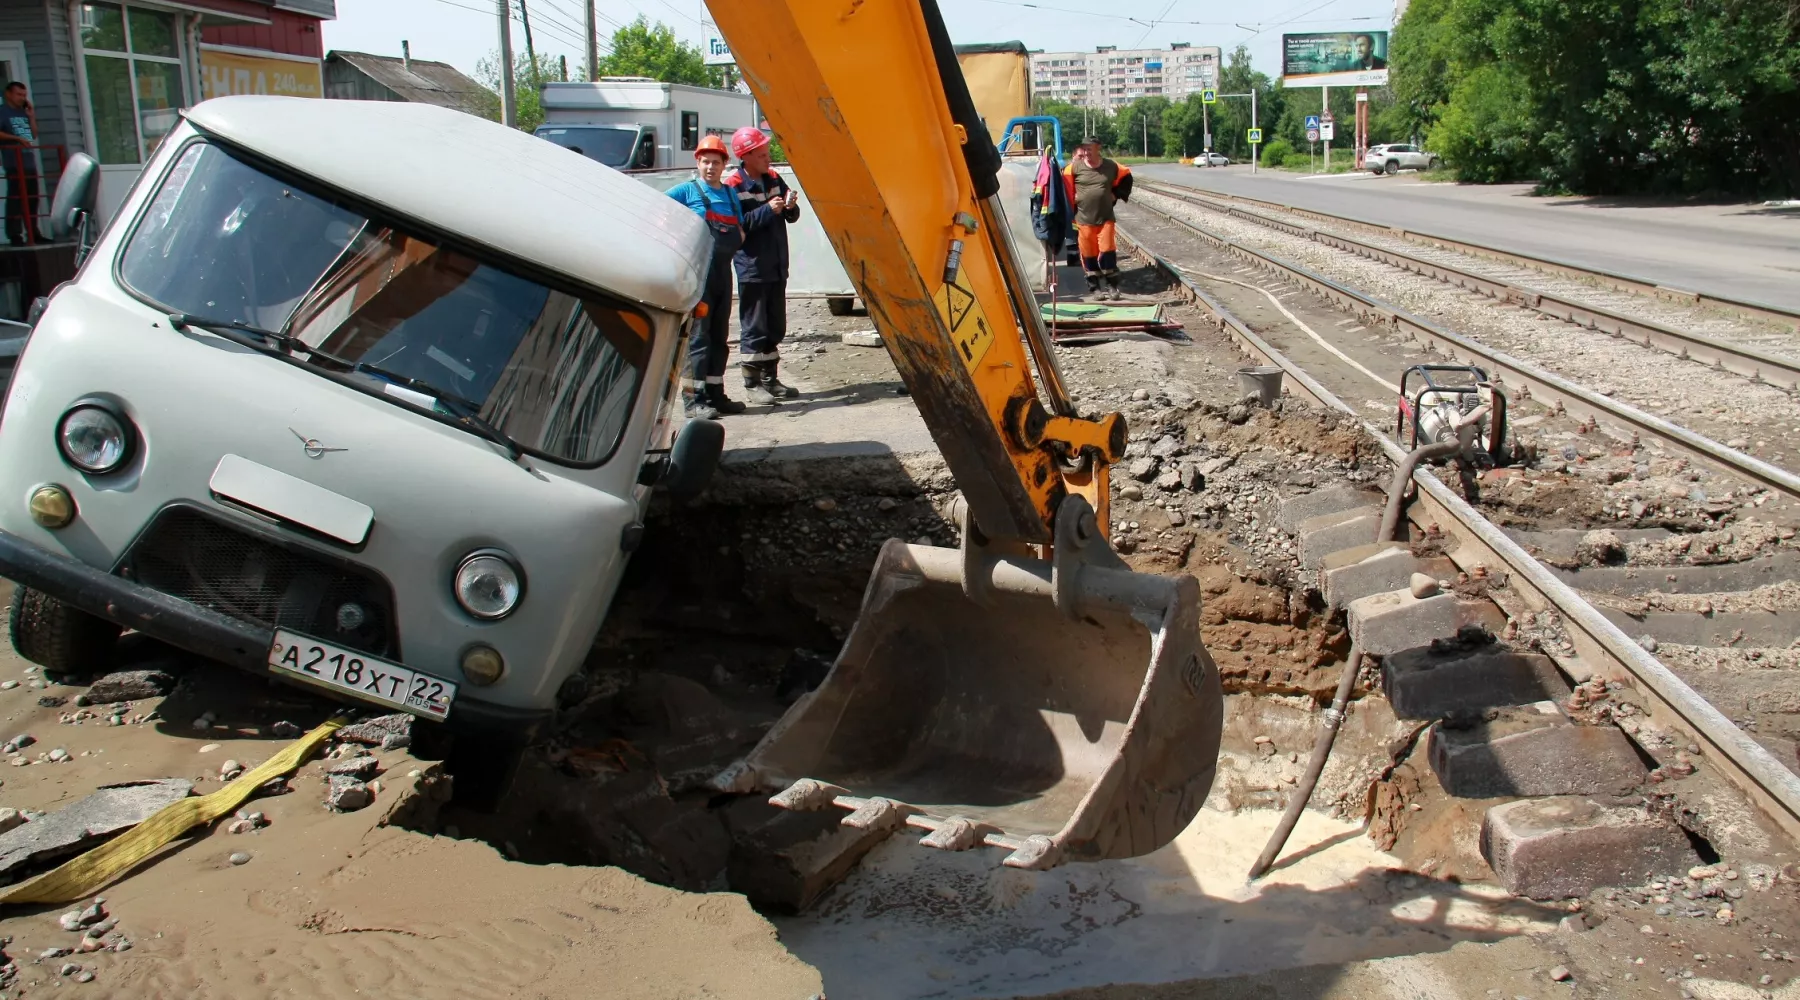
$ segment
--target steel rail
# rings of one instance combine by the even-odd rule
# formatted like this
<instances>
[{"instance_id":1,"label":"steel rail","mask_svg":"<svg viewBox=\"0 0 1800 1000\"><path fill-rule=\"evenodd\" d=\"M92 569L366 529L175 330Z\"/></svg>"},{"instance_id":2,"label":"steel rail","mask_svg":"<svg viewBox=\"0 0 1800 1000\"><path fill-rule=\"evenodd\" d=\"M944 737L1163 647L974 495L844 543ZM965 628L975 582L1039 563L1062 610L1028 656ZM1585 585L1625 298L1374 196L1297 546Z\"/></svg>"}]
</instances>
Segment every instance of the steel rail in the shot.
<instances>
[{"instance_id":1,"label":"steel rail","mask_svg":"<svg viewBox=\"0 0 1800 1000\"><path fill-rule=\"evenodd\" d=\"M1215 233L1139 202L1136 207L1149 211L1249 263L1310 290L1358 316L1362 320L1408 334L1428 350L1458 362L1484 364L1499 382L1516 383L1518 396L1536 398L1555 409L1588 420L1622 425L1632 436L1651 435L1718 469L1800 499L1800 476L1669 421L1607 397L1567 379L1430 322L1383 301L1344 286L1305 267Z\"/></svg>"},{"instance_id":2,"label":"steel rail","mask_svg":"<svg viewBox=\"0 0 1800 1000\"><path fill-rule=\"evenodd\" d=\"M1601 332L1762 382L1766 381L1790 392L1800 391L1800 361L1655 322L1467 270L1333 232L1299 226L1214 199L1210 193L1200 194L1154 183L1142 185L1148 191L1369 258Z\"/></svg>"},{"instance_id":3,"label":"steel rail","mask_svg":"<svg viewBox=\"0 0 1800 1000\"><path fill-rule=\"evenodd\" d=\"M1206 196L1245 204L1256 205L1323 222L1353 225L1406 240L1491 259L1535 270L1599 283L1620 291L1651 296L1689 305L1698 305L1733 311L1752 318L1774 321L1800 332L1800 311L1763 303L1677 288L1643 278L1555 259L1506 250L1435 234L1268 200L1207 190ZM1147 189L1166 185L1148 182Z\"/></svg>"},{"instance_id":4,"label":"steel rail","mask_svg":"<svg viewBox=\"0 0 1800 1000\"><path fill-rule=\"evenodd\" d=\"M1530 607L1506 610L1515 618L1519 610L1552 610L1561 616L1577 654L1586 665L1611 678L1628 681L1647 702L1651 719L1661 725L1677 724L1701 745L1715 772L1744 795L1795 843L1800 843L1800 778L1598 611L1575 591L1424 467L1412 476L1420 491L1410 515L1417 524L1435 524L1456 536L1460 544L1448 555L1465 571L1480 565L1506 571L1506 584ZM1256 362L1280 367L1300 394L1354 418L1396 464L1405 458L1405 450L1316 379L1260 337L1176 265L1121 228L1120 239L1171 277L1190 299L1213 316L1219 328Z\"/></svg>"}]
</instances>

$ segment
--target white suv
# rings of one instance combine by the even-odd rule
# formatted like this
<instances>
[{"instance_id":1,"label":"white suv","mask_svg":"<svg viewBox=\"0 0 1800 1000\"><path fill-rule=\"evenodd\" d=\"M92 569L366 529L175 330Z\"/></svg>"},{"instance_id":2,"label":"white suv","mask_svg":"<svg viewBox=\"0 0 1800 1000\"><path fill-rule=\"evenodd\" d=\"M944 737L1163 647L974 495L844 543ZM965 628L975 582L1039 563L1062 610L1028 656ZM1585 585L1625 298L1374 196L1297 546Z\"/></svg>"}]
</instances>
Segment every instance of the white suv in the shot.
<instances>
[{"instance_id":1,"label":"white suv","mask_svg":"<svg viewBox=\"0 0 1800 1000\"><path fill-rule=\"evenodd\" d=\"M1421 171L1438 168L1442 162L1436 155L1422 150L1419 146L1406 144L1389 144L1370 147L1365 154L1365 168L1376 174L1396 174L1403 169L1413 169Z\"/></svg>"}]
</instances>

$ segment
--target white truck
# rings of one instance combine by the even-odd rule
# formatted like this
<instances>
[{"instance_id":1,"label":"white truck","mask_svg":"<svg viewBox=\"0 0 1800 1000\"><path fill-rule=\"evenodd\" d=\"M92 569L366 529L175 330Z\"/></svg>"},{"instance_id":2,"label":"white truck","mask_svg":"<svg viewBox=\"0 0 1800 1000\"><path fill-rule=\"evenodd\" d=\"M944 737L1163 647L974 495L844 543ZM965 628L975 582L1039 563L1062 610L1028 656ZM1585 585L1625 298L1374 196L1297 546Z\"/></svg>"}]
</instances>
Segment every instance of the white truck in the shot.
<instances>
[{"instance_id":1,"label":"white truck","mask_svg":"<svg viewBox=\"0 0 1800 1000\"><path fill-rule=\"evenodd\" d=\"M648 78L607 77L597 82L552 82L543 84L540 98L545 120L534 134L618 169L650 169L692 166L692 153L703 136L713 134L728 139L737 128L756 124L755 99L746 93L657 82Z\"/></svg>"}]
</instances>

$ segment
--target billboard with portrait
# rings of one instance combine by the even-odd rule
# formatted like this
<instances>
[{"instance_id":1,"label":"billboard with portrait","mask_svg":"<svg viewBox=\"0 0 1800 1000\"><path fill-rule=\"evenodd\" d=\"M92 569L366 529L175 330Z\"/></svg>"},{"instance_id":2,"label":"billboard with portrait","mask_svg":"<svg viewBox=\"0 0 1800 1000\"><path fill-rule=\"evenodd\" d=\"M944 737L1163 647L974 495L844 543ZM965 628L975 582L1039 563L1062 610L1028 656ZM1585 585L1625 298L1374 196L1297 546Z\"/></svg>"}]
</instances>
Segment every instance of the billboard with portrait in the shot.
<instances>
[{"instance_id":1,"label":"billboard with portrait","mask_svg":"<svg viewBox=\"0 0 1800 1000\"><path fill-rule=\"evenodd\" d=\"M1282 83L1284 87L1336 86L1378 86L1388 84L1388 31L1347 31L1292 34L1282 35L1283 65Z\"/></svg>"}]
</instances>

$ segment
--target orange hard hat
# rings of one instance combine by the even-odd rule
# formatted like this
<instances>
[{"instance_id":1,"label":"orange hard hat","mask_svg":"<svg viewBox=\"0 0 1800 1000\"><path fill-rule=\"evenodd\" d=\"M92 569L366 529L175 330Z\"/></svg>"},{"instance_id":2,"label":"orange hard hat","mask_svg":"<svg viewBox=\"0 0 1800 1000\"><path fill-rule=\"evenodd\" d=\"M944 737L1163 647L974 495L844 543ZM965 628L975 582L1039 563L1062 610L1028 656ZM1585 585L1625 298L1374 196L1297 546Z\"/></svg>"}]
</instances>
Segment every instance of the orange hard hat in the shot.
<instances>
[{"instance_id":1,"label":"orange hard hat","mask_svg":"<svg viewBox=\"0 0 1800 1000\"><path fill-rule=\"evenodd\" d=\"M724 158L728 158L728 151L723 139L716 135L707 135L701 139L695 150L695 159L698 160L704 153L715 153Z\"/></svg>"}]
</instances>

